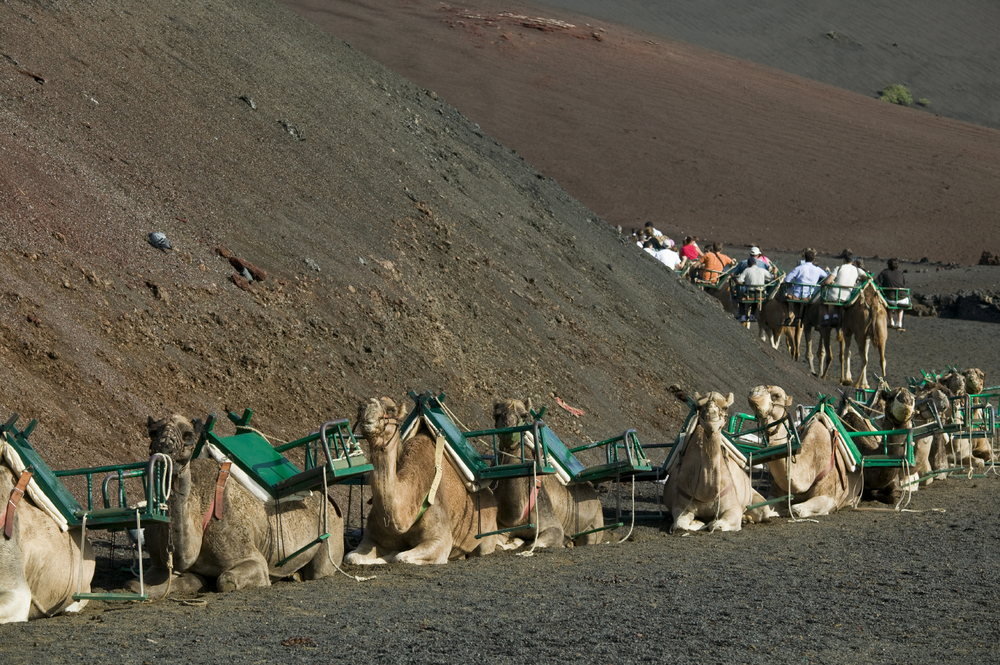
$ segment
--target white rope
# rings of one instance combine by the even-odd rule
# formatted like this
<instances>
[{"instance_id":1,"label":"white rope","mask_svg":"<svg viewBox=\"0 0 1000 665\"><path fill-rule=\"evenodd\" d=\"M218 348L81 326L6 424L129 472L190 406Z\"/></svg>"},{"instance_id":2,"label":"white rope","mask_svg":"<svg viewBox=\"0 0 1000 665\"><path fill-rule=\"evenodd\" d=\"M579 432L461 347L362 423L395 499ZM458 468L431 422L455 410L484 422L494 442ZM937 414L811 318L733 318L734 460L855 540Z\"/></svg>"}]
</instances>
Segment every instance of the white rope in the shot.
<instances>
[{"instance_id":1,"label":"white rope","mask_svg":"<svg viewBox=\"0 0 1000 665\"><path fill-rule=\"evenodd\" d=\"M534 507L535 515L535 537L529 550L525 552L518 553L517 556L522 556L527 557L534 556L534 552L537 546L540 528L540 513L538 497L541 493L540 488L538 488ZM530 501L530 494L537 486L537 462L532 465L532 485L529 489L529 503ZM529 509L529 520L531 517L531 512Z\"/></svg>"},{"instance_id":2,"label":"white rope","mask_svg":"<svg viewBox=\"0 0 1000 665\"><path fill-rule=\"evenodd\" d=\"M620 544L624 542L632 535L635 522L635 475L630 476L632 480L631 521L629 532L617 543Z\"/></svg>"},{"instance_id":3,"label":"white rope","mask_svg":"<svg viewBox=\"0 0 1000 665\"><path fill-rule=\"evenodd\" d=\"M321 525L322 533L329 534L328 525L328 516L329 502L327 477L325 471L321 474L323 479L323 494L320 500L322 504L321 517L322 522ZM326 538L326 554L329 561L339 573L358 582L361 582L375 579L375 575L365 577L361 576L351 575L343 571L334 560L332 556L330 538ZM338 535L343 539L343 533ZM363 504L361 509L363 512Z\"/></svg>"}]
</instances>

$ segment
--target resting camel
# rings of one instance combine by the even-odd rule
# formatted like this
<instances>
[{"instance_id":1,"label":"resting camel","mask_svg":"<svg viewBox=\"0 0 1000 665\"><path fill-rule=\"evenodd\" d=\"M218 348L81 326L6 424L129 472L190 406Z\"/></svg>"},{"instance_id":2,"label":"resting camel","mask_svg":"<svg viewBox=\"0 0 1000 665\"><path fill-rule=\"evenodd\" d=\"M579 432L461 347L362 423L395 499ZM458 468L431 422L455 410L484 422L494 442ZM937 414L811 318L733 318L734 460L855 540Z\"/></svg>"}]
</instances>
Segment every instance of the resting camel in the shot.
<instances>
[{"instance_id":1,"label":"resting camel","mask_svg":"<svg viewBox=\"0 0 1000 665\"><path fill-rule=\"evenodd\" d=\"M986 462L992 460L992 447L987 439L971 439L953 434L941 436L947 449L948 464L982 471ZM937 389L946 394L949 399L950 406L942 417L945 422L954 424L960 417L955 408L960 408L960 413L964 413L966 418L971 418L974 414L974 410L970 409L971 403L965 374L957 371L950 371L941 377L937 383L924 386L923 390ZM977 375L970 372L974 381L978 379Z\"/></svg>"},{"instance_id":2,"label":"resting camel","mask_svg":"<svg viewBox=\"0 0 1000 665\"><path fill-rule=\"evenodd\" d=\"M864 286L861 293L854 303L844 309L840 326L841 336L841 384L868 389L867 373L869 342L873 342L879 353L881 376L885 376L886 370L885 348L887 336L887 310L882 298L874 284L869 280ZM856 338L861 365L857 381L852 381L851 364L851 339Z\"/></svg>"},{"instance_id":3,"label":"resting camel","mask_svg":"<svg viewBox=\"0 0 1000 665\"><path fill-rule=\"evenodd\" d=\"M663 495L665 506L673 518L671 533L676 529L692 531L705 530L739 531L747 505L764 501L763 497L752 488L748 475L726 446L721 431L726 424L728 407L734 402L732 393L725 397L714 391L703 397L696 393L695 400L698 415L692 431L683 439L683 448L675 457L669 468ZM747 513L750 521L760 522L778 514L768 506L763 506Z\"/></svg>"},{"instance_id":4,"label":"resting camel","mask_svg":"<svg viewBox=\"0 0 1000 665\"><path fill-rule=\"evenodd\" d=\"M359 406L357 421L369 448L369 458L374 469L371 473L372 507L362 541L357 548L345 557L345 563L365 565L398 562L421 565L441 564L470 555L483 555L494 552L498 540L495 535L476 540L479 527L484 533L496 530L497 503L489 488L470 494L453 466L437 453L436 441L422 430L401 442L400 427L406 409L401 403L398 407L388 396L380 400L373 398Z\"/></svg>"},{"instance_id":5,"label":"resting camel","mask_svg":"<svg viewBox=\"0 0 1000 665\"><path fill-rule=\"evenodd\" d=\"M220 477L220 464L212 458L190 459L201 432L202 424L179 415L173 415L158 421L149 418L150 454L163 453L173 460L172 490L168 503L170 524L146 529L153 564L145 580L151 595L191 593L206 588L205 578L215 578L218 591L270 586L271 578L319 579L333 574L343 555L343 521L338 508L319 492L303 500L284 501L278 506L264 504L239 483L231 479L224 485L222 518L218 520L213 500ZM328 538L278 567L278 562L324 534L324 509Z\"/></svg>"},{"instance_id":6,"label":"resting camel","mask_svg":"<svg viewBox=\"0 0 1000 665\"><path fill-rule=\"evenodd\" d=\"M936 479L945 480L947 474L929 475L934 471L948 468L949 435L937 429L914 441L917 472L923 479L922 484L926 487ZM946 422L951 418L951 404L947 394L937 383L919 389L916 396L913 424L917 426L939 421Z\"/></svg>"},{"instance_id":7,"label":"resting camel","mask_svg":"<svg viewBox=\"0 0 1000 665\"><path fill-rule=\"evenodd\" d=\"M825 415L819 414L810 420L804 432L800 433L801 449L791 459L783 458L768 462L773 484L784 494L792 494L794 498L791 510L794 517L800 518L828 514L855 504L861 492L861 471L859 466L852 471L853 460L847 458L832 435L833 428ZM761 385L754 388L747 399L760 427L780 421L792 410L793 400L781 387ZM790 435L786 421L772 430L768 437L770 445L777 445L787 441Z\"/></svg>"},{"instance_id":8,"label":"resting camel","mask_svg":"<svg viewBox=\"0 0 1000 665\"><path fill-rule=\"evenodd\" d=\"M77 612L87 604L86 600L74 602L71 596L77 592L80 582L80 528L72 528L64 533L52 518L36 506L26 493L19 501L13 515L11 538L0 532L0 623L23 621L65 613ZM85 541L82 591L89 592L95 568L94 552L89 541ZM19 480L0 460L0 500L7 501ZM0 520L0 531L4 530L4 520Z\"/></svg>"},{"instance_id":9,"label":"resting camel","mask_svg":"<svg viewBox=\"0 0 1000 665\"><path fill-rule=\"evenodd\" d=\"M884 413L881 423L877 426L868 418L862 415L845 400L842 404L839 415L842 422L849 431L878 431L882 429L906 429L911 428L915 401L912 394L905 388L898 388L892 391L881 391L878 397L876 408L881 407ZM864 469L864 483L863 494L867 498L895 504L901 498L904 484L918 477L914 469L905 470L899 467L869 467ZM863 454L882 454L886 452L877 437L860 437L852 439ZM890 435L886 443L887 453L894 456L901 456L905 453L906 434ZM912 489L916 490L917 485L908 485Z\"/></svg>"},{"instance_id":10,"label":"resting camel","mask_svg":"<svg viewBox=\"0 0 1000 665\"><path fill-rule=\"evenodd\" d=\"M550 474L537 477L534 487L532 477L499 480L496 490L498 529L530 524L537 524L537 541L535 527L509 532L510 536L533 542L538 546L560 548L572 543L577 546L601 543L603 536L602 532L587 534L571 540L570 535L604 527L603 510L598 495L592 484L588 482L563 486L557 477ZM499 429L519 426L530 418L530 407L518 400L505 400L494 404L495 426ZM520 459L520 437L511 434L499 435L499 449L501 453ZM530 449L526 447L525 458L529 457Z\"/></svg>"}]
</instances>

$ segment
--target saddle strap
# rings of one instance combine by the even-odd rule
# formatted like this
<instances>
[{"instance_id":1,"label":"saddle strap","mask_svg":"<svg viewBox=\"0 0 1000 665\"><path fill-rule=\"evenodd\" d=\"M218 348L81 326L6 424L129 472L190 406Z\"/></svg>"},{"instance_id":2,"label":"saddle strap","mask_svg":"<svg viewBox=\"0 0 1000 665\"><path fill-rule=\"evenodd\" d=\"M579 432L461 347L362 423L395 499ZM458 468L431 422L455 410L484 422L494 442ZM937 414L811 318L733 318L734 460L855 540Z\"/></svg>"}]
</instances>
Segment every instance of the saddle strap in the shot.
<instances>
[{"instance_id":1,"label":"saddle strap","mask_svg":"<svg viewBox=\"0 0 1000 665\"><path fill-rule=\"evenodd\" d=\"M11 492L3 513L0 518L4 525L3 529L4 537L9 540L13 535L13 523L16 508L32 476L32 472L26 468L22 473L17 484Z\"/></svg>"},{"instance_id":2,"label":"saddle strap","mask_svg":"<svg viewBox=\"0 0 1000 665\"><path fill-rule=\"evenodd\" d=\"M541 486L542 480L541 478L536 476L534 486L530 494L528 503L521 517L521 523L527 520L529 515L535 504L538 493Z\"/></svg>"},{"instance_id":3,"label":"saddle strap","mask_svg":"<svg viewBox=\"0 0 1000 665\"><path fill-rule=\"evenodd\" d=\"M230 474L231 461L227 461L222 463L216 485L212 500L204 516L202 526L203 533L207 528L213 516L218 520L223 519L224 507L224 490Z\"/></svg>"}]
</instances>

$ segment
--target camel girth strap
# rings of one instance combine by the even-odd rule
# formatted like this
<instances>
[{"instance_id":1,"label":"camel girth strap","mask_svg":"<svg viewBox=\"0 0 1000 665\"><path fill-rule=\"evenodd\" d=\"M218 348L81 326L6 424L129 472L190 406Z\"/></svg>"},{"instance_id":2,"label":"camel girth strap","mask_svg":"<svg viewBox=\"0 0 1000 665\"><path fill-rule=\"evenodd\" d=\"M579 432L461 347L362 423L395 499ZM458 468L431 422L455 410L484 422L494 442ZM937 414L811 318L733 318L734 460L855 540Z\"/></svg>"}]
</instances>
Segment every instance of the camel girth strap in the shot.
<instances>
[{"instance_id":1,"label":"camel girth strap","mask_svg":"<svg viewBox=\"0 0 1000 665\"><path fill-rule=\"evenodd\" d=\"M16 485L12 490L0 519L3 524L3 529L4 537L9 540L13 537L13 523L16 509L19 502L22 497L33 474L30 469L25 469L22 473Z\"/></svg>"},{"instance_id":2,"label":"camel girth strap","mask_svg":"<svg viewBox=\"0 0 1000 665\"><path fill-rule=\"evenodd\" d=\"M213 516L218 520L222 520L224 513L224 492L230 473L231 461L225 461L221 466L218 477L212 500L204 516L202 524L202 529L203 533L207 528Z\"/></svg>"}]
</instances>

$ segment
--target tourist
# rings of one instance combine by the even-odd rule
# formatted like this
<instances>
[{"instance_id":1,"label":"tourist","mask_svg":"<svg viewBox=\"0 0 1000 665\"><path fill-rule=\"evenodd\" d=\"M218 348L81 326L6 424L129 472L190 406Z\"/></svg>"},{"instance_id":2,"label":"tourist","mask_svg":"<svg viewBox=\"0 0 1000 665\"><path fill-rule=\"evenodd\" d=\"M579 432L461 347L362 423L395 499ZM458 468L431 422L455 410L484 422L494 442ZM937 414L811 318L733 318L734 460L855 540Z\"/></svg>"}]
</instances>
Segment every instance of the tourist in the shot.
<instances>
[{"instance_id":1,"label":"tourist","mask_svg":"<svg viewBox=\"0 0 1000 665\"><path fill-rule=\"evenodd\" d=\"M898 259L892 258L887 263L887 268L880 273L875 280L876 285L880 287L887 302L891 308L888 312L888 326L901 332L906 330L902 326L903 310L909 306L908 290L905 290L905 278L899 268Z\"/></svg>"},{"instance_id":2,"label":"tourist","mask_svg":"<svg viewBox=\"0 0 1000 665\"><path fill-rule=\"evenodd\" d=\"M715 242L712 246L711 250L703 254L700 261L703 267L701 274L701 279L712 284L716 283L727 266L733 265L736 261L722 253L722 243Z\"/></svg>"}]
</instances>

